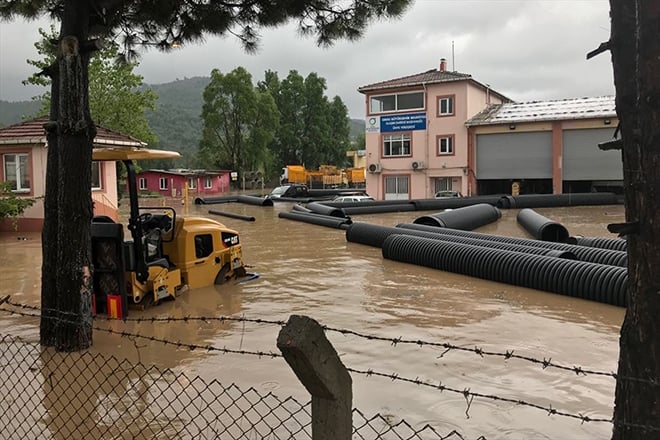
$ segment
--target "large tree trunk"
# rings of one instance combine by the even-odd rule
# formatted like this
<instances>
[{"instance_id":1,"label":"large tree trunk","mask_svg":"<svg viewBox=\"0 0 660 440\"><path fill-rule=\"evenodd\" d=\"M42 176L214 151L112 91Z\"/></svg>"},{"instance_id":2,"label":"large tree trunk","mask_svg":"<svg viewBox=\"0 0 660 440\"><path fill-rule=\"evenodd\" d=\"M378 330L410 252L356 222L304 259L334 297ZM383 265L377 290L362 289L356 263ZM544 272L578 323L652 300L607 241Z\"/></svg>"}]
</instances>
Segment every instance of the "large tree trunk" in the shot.
<instances>
[{"instance_id":1,"label":"large tree trunk","mask_svg":"<svg viewBox=\"0 0 660 440\"><path fill-rule=\"evenodd\" d=\"M88 37L89 2L82 0L65 2L56 67L56 72L53 76L53 103L51 107L51 121L55 121L49 132L49 141L53 140L54 152L48 153L46 204L46 216L43 235L42 309L41 342L62 351L72 351L88 348L92 343L92 277L90 224L92 216L91 185L91 156L95 127L89 114L88 81L89 52L81 49Z\"/></svg>"},{"instance_id":2,"label":"large tree trunk","mask_svg":"<svg viewBox=\"0 0 660 440\"><path fill-rule=\"evenodd\" d=\"M621 122L621 134L623 141L623 161L626 207L626 220L632 232L628 235L628 249L629 299L620 339L620 351L614 413L614 439L660 439L660 274L660 182L660 3L656 0L610 0L612 22L611 45L616 91L617 114Z\"/></svg>"}]
</instances>

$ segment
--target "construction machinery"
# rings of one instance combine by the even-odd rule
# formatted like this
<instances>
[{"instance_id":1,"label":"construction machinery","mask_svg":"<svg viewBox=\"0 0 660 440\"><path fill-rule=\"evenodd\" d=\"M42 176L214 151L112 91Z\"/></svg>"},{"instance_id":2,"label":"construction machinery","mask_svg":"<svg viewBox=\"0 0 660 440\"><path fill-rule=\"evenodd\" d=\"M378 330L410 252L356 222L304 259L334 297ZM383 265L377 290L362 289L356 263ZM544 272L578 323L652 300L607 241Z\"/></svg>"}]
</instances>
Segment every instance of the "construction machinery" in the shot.
<instances>
[{"instance_id":1,"label":"construction machinery","mask_svg":"<svg viewBox=\"0 0 660 440\"><path fill-rule=\"evenodd\" d=\"M365 175L364 168L350 168L346 170L337 167L333 165L320 165L318 170L307 170L303 165L288 165L282 169L282 174L280 177L280 185L291 184L303 184L312 189L349 187L363 187L365 182Z\"/></svg>"},{"instance_id":2,"label":"construction machinery","mask_svg":"<svg viewBox=\"0 0 660 440\"><path fill-rule=\"evenodd\" d=\"M170 298L174 298L186 288L197 288L225 282L229 278L245 275L239 233L212 219L200 217L178 217L173 207L139 207L134 160L167 159L179 157L178 152L129 147L113 147L93 149L93 161L122 161L126 167L130 210L127 226L131 239L124 241L124 226L105 216L94 217L91 224L92 248L92 259L94 266L94 305L97 312L117 317L126 316L129 304L144 306Z\"/></svg>"}]
</instances>

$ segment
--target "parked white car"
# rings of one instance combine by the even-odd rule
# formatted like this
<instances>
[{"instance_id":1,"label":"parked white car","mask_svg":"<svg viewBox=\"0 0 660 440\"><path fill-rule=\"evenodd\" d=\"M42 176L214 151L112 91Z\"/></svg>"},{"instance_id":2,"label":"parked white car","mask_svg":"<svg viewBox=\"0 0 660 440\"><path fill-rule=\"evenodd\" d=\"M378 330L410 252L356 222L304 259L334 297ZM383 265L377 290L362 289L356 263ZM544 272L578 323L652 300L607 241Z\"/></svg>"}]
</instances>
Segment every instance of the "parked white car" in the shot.
<instances>
[{"instance_id":1,"label":"parked white car","mask_svg":"<svg viewBox=\"0 0 660 440\"><path fill-rule=\"evenodd\" d=\"M332 202L354 202L371 201L375 200L372 197L363 195L350 195L348 196L338 196L333 199Z\"/></svg>"}]
</instances>

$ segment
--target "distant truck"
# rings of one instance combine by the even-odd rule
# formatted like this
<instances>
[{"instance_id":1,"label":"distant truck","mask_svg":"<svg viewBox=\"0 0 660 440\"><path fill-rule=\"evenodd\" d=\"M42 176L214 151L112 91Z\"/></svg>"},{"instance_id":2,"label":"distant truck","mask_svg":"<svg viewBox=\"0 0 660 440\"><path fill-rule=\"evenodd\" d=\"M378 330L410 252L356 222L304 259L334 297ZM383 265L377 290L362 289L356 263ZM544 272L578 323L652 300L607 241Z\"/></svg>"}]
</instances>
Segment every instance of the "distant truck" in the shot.
<instances>
[{"instance_id":1,"label":"distant truck","mask_svg":"<svg viewBox=\"0 0 660 440\"><path fill-rule=\"evenodd\" d=\"M366 181L365 168L350 168L345 170L339 169L335 166L331 165L321 165L318 170L314 171L305 169L303 165L288 165L282 169L282 173L280 177L280 185L284 185L290 183L307 185L310 188L330 188L353 187L363 187Z\"/></svg>"}]
</instances>

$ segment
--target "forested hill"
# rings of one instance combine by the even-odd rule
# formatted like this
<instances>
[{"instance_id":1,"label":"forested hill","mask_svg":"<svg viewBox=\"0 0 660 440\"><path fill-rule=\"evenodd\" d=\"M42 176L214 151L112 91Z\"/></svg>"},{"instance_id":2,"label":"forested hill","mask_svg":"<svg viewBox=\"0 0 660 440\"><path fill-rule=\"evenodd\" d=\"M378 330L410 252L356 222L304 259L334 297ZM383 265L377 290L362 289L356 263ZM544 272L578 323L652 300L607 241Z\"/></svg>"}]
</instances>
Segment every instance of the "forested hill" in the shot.
<instances>
[{"instance_id":1,"label":"forested hill","mask_svg":"<svg viewBox=\"0 0 660 440\"><path fill-rule=\"evenodd\" d=\"M152 129L159 139L159 147L178 151L183 155L183 160L180 166L196 166L193 161L197 151L201 137L202 127L201 115L203 90L210 81L210 77L192 77L161 84L145 85L157 94L156 111L147 113L147 118ZM39 108L39 103L35 101L26 101L14 102L0 101L0 126L6 126L19 122L23 119L34 115ZM364 133L364 120L351 119L351 139L354 140L358 134Z\"/></svg>"},{"instance_id":2,"label":"forested hill","mask_svg":"<svg viewBox=\"0 0 660 440\"><path fill-rule=\"evenodd\" d=\"M155 112L147 112L147 118L152 129L159 139L159 148L169 149L179 151L183 157L182 166L195 166L194 160L201 139L203 126L201 118L202 106L202 96L204 89L210 81L210 77L194 77L168 83L145 86L152 89L158 96Z\"/></svg>"}]
</instances>

